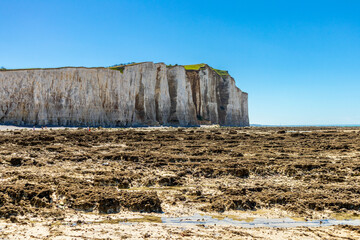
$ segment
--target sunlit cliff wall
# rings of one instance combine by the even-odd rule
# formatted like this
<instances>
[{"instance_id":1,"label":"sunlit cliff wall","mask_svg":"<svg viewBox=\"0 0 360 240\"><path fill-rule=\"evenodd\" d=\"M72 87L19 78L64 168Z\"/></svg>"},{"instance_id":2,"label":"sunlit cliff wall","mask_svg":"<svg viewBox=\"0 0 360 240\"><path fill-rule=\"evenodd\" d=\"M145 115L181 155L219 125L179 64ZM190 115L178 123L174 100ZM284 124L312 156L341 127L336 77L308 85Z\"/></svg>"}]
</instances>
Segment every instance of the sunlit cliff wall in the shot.
<instances>
[{"instance_id":1,"label":"sunlit cliff wall","mask_svg":"<svg viewBox=\"0 0 360 240\"><path fill-rule=\"evenodd\" d=\"M247 103L247 94L236 87L234 79L230 76L221 76L206 65L198 70L187 70L182 66L168 67L162 63L145 62L124 67L121 71L104 68L75 68L69 67L53 69L13 70L0 71L0 124L72 126L157 126L161 125L182 126L194 126L202 124L217 124L231 126L249 126Z\"/></svg>"}]
</instances>

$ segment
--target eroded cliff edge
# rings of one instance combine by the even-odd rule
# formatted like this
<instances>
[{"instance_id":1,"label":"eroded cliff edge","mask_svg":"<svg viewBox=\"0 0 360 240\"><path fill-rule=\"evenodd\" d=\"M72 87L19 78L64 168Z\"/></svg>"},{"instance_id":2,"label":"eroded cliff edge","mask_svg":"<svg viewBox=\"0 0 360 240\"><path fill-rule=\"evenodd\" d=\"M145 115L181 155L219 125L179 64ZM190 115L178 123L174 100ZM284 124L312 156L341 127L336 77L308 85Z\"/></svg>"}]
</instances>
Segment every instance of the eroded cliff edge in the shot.
<instances>
[{"instance_id":1,"label":"eroded cliff edge","mask_svg":"<svg viewBox=\"0 0 360 240\"><path fill-rule=\"evenodd\" d=\"M196 70L187 70L182 66L167 67L164 63L156 63L148 62L125 66L119 70L114 70L107 68L95 68L69 67L53 69L12 70L0 71L0 124L32 125L75 126L156 126L160 125L171 126L194 126L202 124L218 124L226 126L249 126L248 109L248 95L236 87L234 79L229 75L219 74L206 64Z\"/></svg>"}]
</instances>

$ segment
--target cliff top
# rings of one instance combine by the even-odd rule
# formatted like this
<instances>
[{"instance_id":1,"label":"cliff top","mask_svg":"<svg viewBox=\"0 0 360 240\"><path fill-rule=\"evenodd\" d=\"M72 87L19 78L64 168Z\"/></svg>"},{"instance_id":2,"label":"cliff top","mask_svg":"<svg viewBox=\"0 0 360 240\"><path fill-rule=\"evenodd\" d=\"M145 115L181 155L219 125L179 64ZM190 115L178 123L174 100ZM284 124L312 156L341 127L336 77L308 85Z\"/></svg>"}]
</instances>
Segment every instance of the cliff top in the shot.
<instances>
[{"instance_id":1,"label":"cliff top","mask_svg":"<svg viewBox=\"0 0 360 240\"><path fill-rule=\"evenodd\" d=\"M74 67L70 66L54 68L34 68L14 69L9 69L3 68L5 67L0 68L0 71L8 71L29 70L47 70L53 69L74 68L87 68L91 69L98 68L107 68L113 70L119 70L122 74L126 66L127 67L132 66L144 63L147 63L145 62L137 62L139 63L132 62L128 62L130 63L126 63L116 64L109 67L81 67L83 66L78 67ZM204 63L199 63L201 64L181 65L167 65L167 67L184 66L185 70L190 71L194 70L195 71L199 71L200 69L201 68L208 67L217 73L218 75L223 76L229 76L229 75L228 71L213 68L208 65Z\"/></svg>"}]
</instances>

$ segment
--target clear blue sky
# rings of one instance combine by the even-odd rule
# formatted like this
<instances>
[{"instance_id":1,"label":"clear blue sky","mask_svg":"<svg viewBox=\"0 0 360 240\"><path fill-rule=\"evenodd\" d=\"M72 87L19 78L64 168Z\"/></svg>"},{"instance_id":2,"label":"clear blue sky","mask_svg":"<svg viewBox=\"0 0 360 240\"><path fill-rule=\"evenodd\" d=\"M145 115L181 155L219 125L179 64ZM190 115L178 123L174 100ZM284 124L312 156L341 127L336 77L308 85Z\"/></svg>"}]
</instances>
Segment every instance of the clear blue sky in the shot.
<instances>
[{"instance_id":1,"label":"clear blue sky","mask_svg":"<svg viewBox=\"0 0 360 240\"><path fill-rule=\"evenodd\" d=\"M51 67L68 66L109 66L117 63L146 61L163 62L170 64L182 64L207 63L213 67L228 70L236 80L238 87L249 93L249 111L251 123L268 124L360 124L360 1L333 0L321 1L312 0L286 1L214 1L130 0L126 1L94 0L68 0L54 1L50 0L36 1L0 0L0 65L9 68Z\"/></svg>"}]
</instances>

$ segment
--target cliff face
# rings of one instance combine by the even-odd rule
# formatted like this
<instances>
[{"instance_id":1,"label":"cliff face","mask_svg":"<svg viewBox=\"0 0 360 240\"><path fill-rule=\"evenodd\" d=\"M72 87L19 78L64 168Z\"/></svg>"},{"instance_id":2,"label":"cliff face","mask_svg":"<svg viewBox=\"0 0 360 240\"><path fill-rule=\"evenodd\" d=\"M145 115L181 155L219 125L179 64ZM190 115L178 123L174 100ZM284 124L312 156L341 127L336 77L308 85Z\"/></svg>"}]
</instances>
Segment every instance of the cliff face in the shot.
<instances>
[{"instance_id":1,"label":"cliff face","mask_svg":"<svg viewBox=\"0 0 360 240\"><path fill-rule=\"evenodd\" d=\"M154 126L161 125L184 126L192 126L202 124L215 124L237 126L248 126L247 93L243 92L235 86L235 81L229 76L221 76L206 65L198 70L186 70L183 66L167 67L162 63L155 64L148 62L124 67L123 71L112 70L105 68L69 68L26 70L16 70L0 71L0 124L30 125L81 126Z\"/></svg>"}]
</instances>

